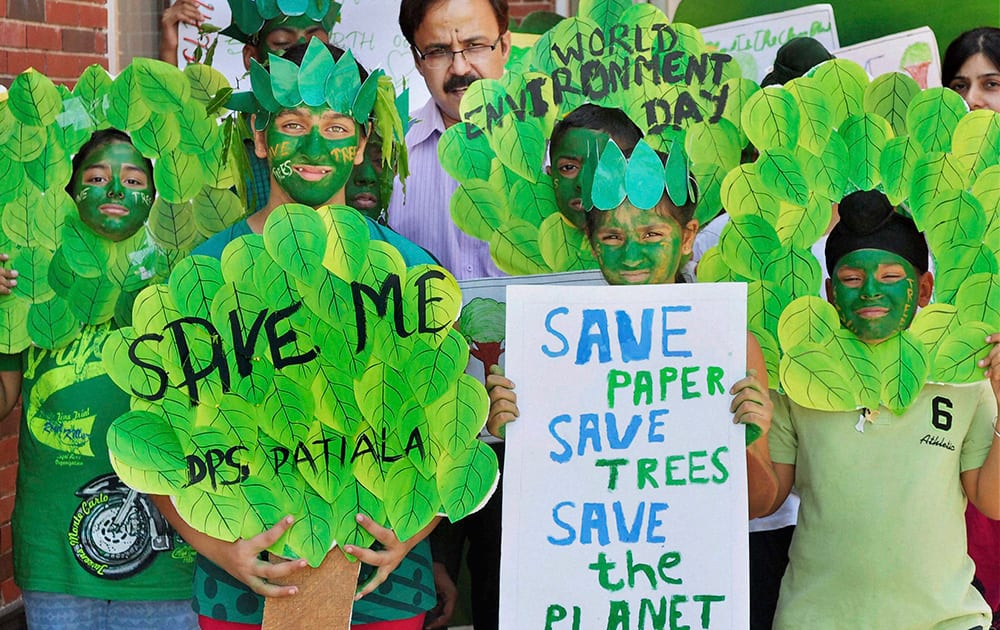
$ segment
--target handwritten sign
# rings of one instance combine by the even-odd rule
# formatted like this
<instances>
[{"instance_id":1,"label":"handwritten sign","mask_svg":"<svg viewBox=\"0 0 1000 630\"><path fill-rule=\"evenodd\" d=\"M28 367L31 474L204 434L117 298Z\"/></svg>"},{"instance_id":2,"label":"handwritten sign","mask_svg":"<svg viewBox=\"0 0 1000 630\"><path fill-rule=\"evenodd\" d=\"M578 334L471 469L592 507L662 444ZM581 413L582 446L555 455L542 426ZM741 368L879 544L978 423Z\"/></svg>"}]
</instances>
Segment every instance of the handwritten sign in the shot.
<instances>
[{"instance_id":1,"label":"handwritten sign","mask_svg":"<svg viewBox=\"0 0 1000 630\"><path fill-rule=\"evenodd\" d=\"M910 75L922 89L941 86L941 72L939 51L935 34L929 27L921 27L831 51L835 56L852 60L863 66L870 76L874 77L890 72L902 72Z\"/></svg>"},{"instance_id":2,"label":"handwritten sign","mask_svg":"<svg viewBox=\"0 0 1000 630\"><path fill-rule=\"evenodd\" d=\"M747 516L743 429L731 423L728 388L745 373L745 284L713 284L639 287L585 287L509 286L507 296L507 373L517 385L520 419L508 427L504 487L500 627L581 630L583 628L746 628L748 616Z\"/></svg>"},{"instance_id":3,"label":"handwritten sign","mask_svg":"<svg viewBox=\"0 0 1000 630\"><path fill-rule=\"evenodd\" d=\"M370 70L381 68L395 80L397 91L410 87L410 103L413 110L421 107L429 97L424 81L416 71L409 46L398 27L399 0L342 0L341 22L335 26L329 42L351 51L361 64ZM249 80L242 56L243 43L220 35L213 66L227 77L233 86L240 90L249 90ZM193 54L194 46L190 40L198 40L197 28L181 24L180 39L182 44L178 52L178 64L182 68L188 63L185 55ZM200 9L210 16L210 23L224 28L231 23L231 12L227 2L214 2L214 10Z\"/></svg>"},{"instance_id":4,"label":"handwritten sign","mask_svg":"<svg viewBox=\"0 0 1000 630\"><path fill-rule=\"evenodd\" d=\"M840 46L832 6L828 4L818 4L787 11L763 15L704 28L701 31L707 45L732 55L743 71L743 76L753 79L759 83L773 66L777 50L790 39L801 36L810 36L832 51Z\"/></svg>"}]
</instances>

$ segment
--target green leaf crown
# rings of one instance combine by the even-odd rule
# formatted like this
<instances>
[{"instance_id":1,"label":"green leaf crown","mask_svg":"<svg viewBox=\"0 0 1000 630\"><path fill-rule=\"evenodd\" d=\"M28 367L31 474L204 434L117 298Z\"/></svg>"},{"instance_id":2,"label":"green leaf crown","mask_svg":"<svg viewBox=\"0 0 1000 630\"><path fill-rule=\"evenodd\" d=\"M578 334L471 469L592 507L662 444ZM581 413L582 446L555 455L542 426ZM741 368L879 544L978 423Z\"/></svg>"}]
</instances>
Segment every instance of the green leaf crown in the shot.
<instances>
[{"instance_id":1,"label":"green leaf crown","mask_svg":"<svg viewBox=\"0 0 1000 630\"><path fill-rule=\"evenodd\" d=\"M17 353L33 343L44 348L58 348L75 339L82 325L99 325L114 319L119 325L130 320L132 299L138 290L168 273L169 266L206 237L243 217L243 203L228 190L235 180L225 156L229 148L214 116L207 112L228 88L224 77L207 66L191 65L184 72L160 61L137 58L113 80L101 66L87 67L71 92L31 68L14 78L7 101L0 108L0 250L11 255L10 266L21 274L12 295L0 299L0 352ZM95 234L80 221L76 205L66 190L72 175L72 157L96 130L112 127L129 134L135 147L154 162L153 177L157 194L146 227L129 239L116 243Z\"/></svg>"},{"instance_id":2,"label":"green leaf crown","mask_svg":"<svg viewBox=\"0 0 1000 630\"><path fill-rule=\"evenodd\" d=\"M636 207L647 211L658 204L665 190L674 206L681 207L697 199L695 184L691 178L687 159L679 142L675 138L665 164L659 154L643 139L636 144L630 157L626 158L616 143L610 139L600 155L593 179L593 189L589 194L593 207L603 211L613 210L626 200ZM588 193L584 192L584 207L588 206L586 197Z\"/></svg>"},{"instance_id":3,"label":"green leaf crown","mask_svg":"<svg viewBox=\"0 0 1000 630\"><path fill-rule=\"evenodd\" d=\"M330 0L228 0L232 14L233 22L221 33L244 43L257 44L260 31L267 20L288 16L306 16L318 23L329 33L335 24L340 21L341 3Z\"/></svg>"}]
</instances>

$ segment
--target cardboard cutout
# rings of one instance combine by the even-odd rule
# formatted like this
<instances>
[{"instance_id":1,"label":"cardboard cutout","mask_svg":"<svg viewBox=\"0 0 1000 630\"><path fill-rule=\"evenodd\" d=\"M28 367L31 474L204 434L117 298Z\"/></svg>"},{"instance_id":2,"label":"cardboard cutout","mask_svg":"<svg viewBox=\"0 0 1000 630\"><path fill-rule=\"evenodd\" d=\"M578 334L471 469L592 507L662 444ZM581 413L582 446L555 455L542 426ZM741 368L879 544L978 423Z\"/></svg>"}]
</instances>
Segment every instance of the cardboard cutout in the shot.
<instances>
[{"instance_id":1,"label":"cardboard cutout","mask_svg":"<svg viewBox=\"0 0 1000 630\"><path fill-rule=\"evenodd\" d=\"M687 148L705 201L696 217L703 221L718 213L718 186L723 172L737 164L742 144L738 129L741 105L754 86L739 79L739 68L727 54L709 52L697 30L685 24L672 24L655 6L614 0L582 4L578 17L566 19L544 34L522 61L525 72L507 72L500 80L480 80L471 85L461 101L463 122L448 129L439 142L439 156L446 171L461 183L451 202L452 219L463 231L490 243L493 262L510 274L529 274L590 268L597 266L579 229L563 220L556 208L553 186L543 174L547 138L557 120L585 102L623 110L646 133L649 146L666 152L675 140ZM695 153L688 144L705 147Z\"/></svg>"},{"instance_id":2,"label":"cardboard cutout","mask_svg":"<svg viewBox=\"0 0 1000 630\"><path fill-rule=\"evenodd\" d=\"M995 192L1000 158L1000 115L987 111L969 113L957 94L941 87L920 91L912 77L894 72L869 81L861 66L841 58L821 64L808 74L781 87L767 87L749 98L742 114L743 129L761 152L757 162L732 169L722 182L722 201L731 218L717 245L699 263L698 278L704 281L742 280L749 282L749 326L762 345L772 382L780 382L790 396L804 406L826 410L877 409L879 401L897 413L906 408L926 381L969 383L982 378L974 362L986 354L985 335L1000 324L996 293L1000 234L1000 196ZM928 239L936 269L934 305L919 312L909 330L871 347L841 327L833 307L811 296L818 294L821 272L809 248L824 232L831 219L831 205L855 190L882 189L894 205L909 213Z\"/></svg>"},{"instance_id":3,"label":"cardboard cutout","mask_svg":"<svg viewBox=\"0 0 1000 630\"><path fill-rule=\"evenodd\" d=\"M288 17L304 16L321 25L328 33L340 19L341 3L328 0L313 0L306 2L299 0L228 0L233 19L232 24L222 31L223 34L244 43L256 44L260 31L264 28L267 21Z\"/></svg>"},{"instance_id":4,"label":"cardboard cutout","mask_svg":"<svg viewBox=\"0 0 1000 630\"><path fill-rule=\"evenodd\" d=\"M99 65L86 69L72 92L31 69L15 77L6 105L0 106L0 137L4 142L0 170L0 250L11 253L11 266L21 273L11 296L0 300L0 353L18 353L32 343L50 350L72 342L83 325L96 325L114 318L120 325L130 321L132 300L142 287L165 278L171 264L204 238L239 219L244 212L238 198L227 190L233 183L233 171L224 156L228 151L227 141L214 118L228 91L223 78L206 66L189 66L185 73L157 60L137 59L113 80ZM75 202L64 189L72 176L72 157L96 130L113 127L130 135L134 147L153 162L156 193L145 228L117 243L98 234L82 222Z\"/></svg>"},{"instance_id":5,"label":"cardboard cutout","mask_svg":"<svg viewBox=\"0 0 1000 630\"><path fill-rule=\"evenodd\" d=\"M239 238L224 249L221 262L197 255L181 262L167 284L148 288L135 301L133 325L110 335L103 356L111 379L133 396L133 410L116 420L107 437L113 463L122 480L144 492L173 495L180 515L199 531L227 541L262 533L290 513L297 523L270 549L283 557L301 557L318 567L333 545L369 546L374 539L354 520L359 511L392 528L403 541L424 528L440 512L457 521L486 502L498 479L496 456L475 438L485 422L489 401L480 383L464 374L469 345L453 327L462 300L455 280L443 269L425 264L407 269L399 253L386 243L370 240L366 221L351 208L286 205L271 212L262 234Z\"/></svg>"}]
</instances>

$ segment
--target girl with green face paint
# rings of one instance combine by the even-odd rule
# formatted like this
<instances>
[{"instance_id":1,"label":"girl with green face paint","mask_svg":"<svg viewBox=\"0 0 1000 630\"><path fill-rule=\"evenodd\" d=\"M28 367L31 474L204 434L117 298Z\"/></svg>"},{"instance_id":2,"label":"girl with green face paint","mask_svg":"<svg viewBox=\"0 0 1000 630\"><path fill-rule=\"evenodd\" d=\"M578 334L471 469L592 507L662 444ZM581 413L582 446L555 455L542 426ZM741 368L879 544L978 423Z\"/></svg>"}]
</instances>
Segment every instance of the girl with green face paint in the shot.
<instances>
[{"instance_id":1,"label":"girl with green face paint","mask_svg":"<svg viewBox=\"0 0 1000 630\"><path fill-rule=\"evenodd\" d=\"M74 161L74 170L69 192L76 203L82 222L97 234L112 241L121 241L135 234L144 224L148 217L155 193L151 165L120 131L108 130L94 135L90 142L81 149Z\"/></svg>"},{"instance_id":2,"label":"girl with green face paint","mask_svg":"<svg viewBox=\"0 0 1000 630\"><path fill-rule=\"evenodd\" d=\"M860 249L846 254L838 263L831 278L831 301L837 310L843 325L867 343L877 343L908 327L915 314L920 294L920 276L912 264L902 257L889 251L874 249Z\"/></svg>"},{"instance_id":3,"label":"girl with green face paint","mask_svg":"<svg viewBox=\"0 0 1000 630\"><path fill-rule=\"evenodd\" d=\"M612 285L649 284L673 283L680 266L682 256L691 252L697 229L697 222L689 219L682 224L675 216L683 214L664 196L656 206L648 210L639 209L626 200L614 210L608 211L593 210L587 214L587 233L596 258L607 282Z\"/></svg>"},{"instance_id":4,"label":"girl with green face paint","mask_svg":"<svg viewBox=\"0 0 1000 630\"><path fill-rule=\"evenodd\" d=\"M272 186L272 197L278 194L278 203L296 202L315 207L327 204L344 204L344 188L354 167L363 157L365 138L352 118L334 111L327 107L301 106L279 112L268 126L262 140L265 145L266 155L260 155L262 147L258 147L258 156L268 158L276 186Z\"/></svg>"}]
</instances>

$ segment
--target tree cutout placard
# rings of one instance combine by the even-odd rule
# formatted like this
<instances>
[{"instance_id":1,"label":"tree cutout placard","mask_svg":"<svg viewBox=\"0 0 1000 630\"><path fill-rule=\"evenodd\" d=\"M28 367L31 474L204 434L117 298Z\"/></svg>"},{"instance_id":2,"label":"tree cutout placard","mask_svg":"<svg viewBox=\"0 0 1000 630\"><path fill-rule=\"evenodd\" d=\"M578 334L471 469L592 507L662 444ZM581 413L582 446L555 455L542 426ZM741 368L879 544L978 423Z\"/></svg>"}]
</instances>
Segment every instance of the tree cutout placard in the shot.
<instances>
[{"instance_id":1,"label":"tree cutout placard","mask_svg":"<svg viewBox=\"0 0 1000 630\"><path fill-rule=\"evenodd\" d=\"M437 147L443 168L461 184L451 200L451 217L463 231L490 244L491 257L500 269L516 275L594 268L598 267L580 230L562 218L557 209L551 181L544 173L546 143L557 121L585 102L622 110L643 130L651 147L666 152L675 140L687 147L702 196L695 217L704 224L717 214L721 173L733 167L744 142L738 129L741 107L756 85L742 83L739 67L729 55L708 50L697 28L671 22L656 6L611 0L596 0L581 4L577 17L564 19L541 37L519 63L520 72L509 71L498 80L482 79L471 85L460 103L463 122L448 128Z\"/></svg>"},{"instance_id":2,"label":"tree cutout placard","mask_svg":"<svg viewBox=\"0 0 1000 630\"><path fill-rule=\"evenodd\" d=\"M879 401L895 411L905 409L925 381L968 383L982 378L974 363L986 353L985 335L1000 325L996 304L1000 225L1000 115L986 110L969 113L955 93L942 87L921 91L911 79L898 73L868 81L862 69L849 60L831 60L781 87L768 87L751 96L743 110L743 130L759 145L760 159L729 170L722 182L721 198L732 219L722 232L718 246L707 252L698 267L701 281L749 281L748 326L762 344L772 382L780 382L791 397L806 406L823 409L876 408ZM831 219L831 206L853 191L879 189L925 233L935 262L935 304L918 313L909 331L862 352L844 331L818 339L781 338L780 319L792 309L799 324L826 320L802 314L826 309L804 299L818 294L821 271L809 248L823 235ZM874 362L879 371L865 369Z\"/></svg>"},{"instance_id":3,"label":"tree cutout placard","mask_svg":"<svg viewBox=\"0 0 1000 630\"><path fill-rule=\"evenodd\" d=\"M0 106L0 245L0 250L11 255L9 265L21 274L11 296L0 298L0 353L18 353L30 344L50 349L65 346L77 336L81 326L101 324L113 319L120 325L130 322L133 299L141 288L166 277L172 264L203 239L244 216L240 200L228 190L233 180L231 165L223 157L228 148L215 116L224 97L231 91L219 73L205 66L190 65L184 72L159 61L138 58L113 80L100 65L87 68L71 91L31 69L14 78L6 103ZM72 175L72 158L95 131L112 127L129 134L135 147L154 162L155 198L146 227L124 241L114 242L95 233L80 220L76 204L65 189Z\"/></svg>"},{"instance_id":4,"label":"tree cutout placard","mask_svg":"<svg viewBox=\"0 0 1000 630\"><path fill-rule=\"evenodd\" d=\"M132 410L115 420L107 437L113 465L122 480L140 491L173 496L180 516L201 532L229 541L262 533L290 513L297 521L270 550L284 557L302 557L317 567L333 545L369 546L374 540L354 519L360 512L393 529L401 540L413 536L441 513L457 521L485 504L499 478L495 454L475 437L484 426L489 402L481 383L464 374L470 347L453 325L462 302L458 285L446 270L428 264L407 268L400 253L385 242L370 240L366 221L352 209L340 206L314 209L290 203L271 212L262 235L243 236L227 246L220 261L195 255L180 262L167 283L145 289L134 302L133 325L111 333L104 349L104 363L113 381L132 395Z\"/></svg>"}]
</instances>

